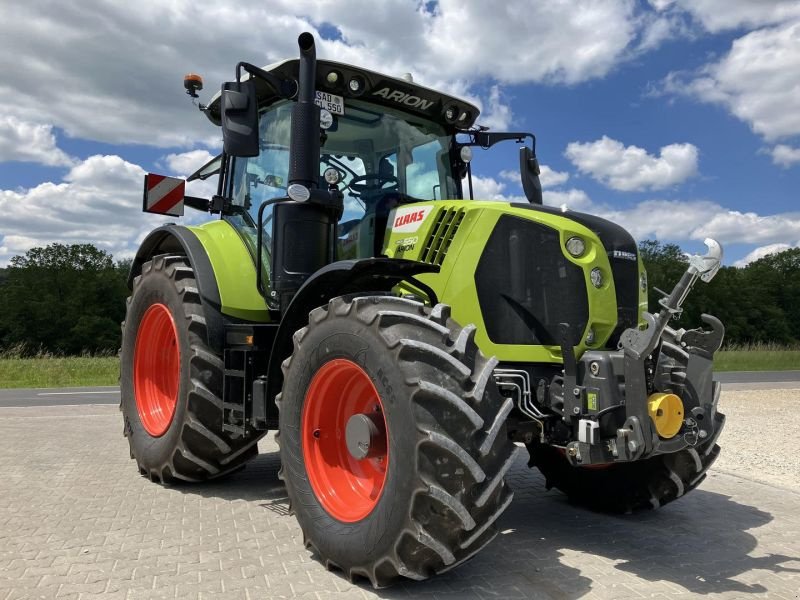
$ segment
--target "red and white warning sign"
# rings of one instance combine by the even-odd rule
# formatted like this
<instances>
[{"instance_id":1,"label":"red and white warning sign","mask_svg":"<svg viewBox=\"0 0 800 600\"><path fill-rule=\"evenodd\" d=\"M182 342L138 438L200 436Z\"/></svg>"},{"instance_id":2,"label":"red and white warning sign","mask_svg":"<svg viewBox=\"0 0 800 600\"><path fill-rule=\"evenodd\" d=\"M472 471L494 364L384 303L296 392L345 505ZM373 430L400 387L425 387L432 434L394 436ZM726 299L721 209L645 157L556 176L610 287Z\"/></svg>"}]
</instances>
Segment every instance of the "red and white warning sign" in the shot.
<instances>
[{"instance_id":1,"label":"red and white warning sign","mask_svg":"<svg viewBox=\"0 0 800 600\"><path fill-rule=\"evenodd\" d=\"M174 178L156 174L148 173L145 177L143 205L144 212L176 216L184 216L185 179Z\"/></svg>"}]
</instances>

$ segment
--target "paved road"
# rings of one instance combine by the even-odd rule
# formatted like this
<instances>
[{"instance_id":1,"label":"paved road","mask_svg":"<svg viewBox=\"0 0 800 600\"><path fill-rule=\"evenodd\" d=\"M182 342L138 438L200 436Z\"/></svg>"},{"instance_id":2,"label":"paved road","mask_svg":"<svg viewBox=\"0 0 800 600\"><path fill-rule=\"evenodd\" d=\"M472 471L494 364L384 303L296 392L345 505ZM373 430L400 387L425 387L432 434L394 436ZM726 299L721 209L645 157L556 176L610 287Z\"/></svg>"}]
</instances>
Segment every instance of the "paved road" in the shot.
<instances>
[{"instance_id":1,"label":"paved road","mask_svg":"<svg viewBox=\"0 0 800 600\"><path fill-rule=\"evenodd\" d=\"M734 390L782 389L800 388L800 370L791 370L789 371L762 371L722 372L715 373L715 378L723 383L723 389Z\"/></svg>"},{"instance_id":2,"label":"paved road","mask_svg":"<svg viewBox=\"0 0 800 600\"><path fill-rule=\"evenodd\" d=\"M106 386L104 387L54 388L36 389L0 389L0 407L51 406L109 404L118 405L120 398L118 386Z\"/></svg>"}]
</instances>

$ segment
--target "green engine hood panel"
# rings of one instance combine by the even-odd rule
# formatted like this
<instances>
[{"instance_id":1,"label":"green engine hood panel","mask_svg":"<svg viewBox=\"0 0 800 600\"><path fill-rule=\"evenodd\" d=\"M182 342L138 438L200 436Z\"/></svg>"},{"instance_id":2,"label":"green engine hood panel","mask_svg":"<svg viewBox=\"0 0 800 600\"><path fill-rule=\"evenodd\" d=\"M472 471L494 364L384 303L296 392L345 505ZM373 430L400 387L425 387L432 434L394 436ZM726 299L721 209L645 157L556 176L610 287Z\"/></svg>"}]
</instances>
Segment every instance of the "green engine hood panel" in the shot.
<instances>
[{"instance_id":1,"label":"green engine hood panel","mask_svg":"<svg viewBox=\"0 0 800 600\"><path fill-rule=\"evenodd\" d=\"M586 226L570 218L570 212L542 211L495 201L435 201L402 206L393 211L387 224L384 252L387 256L440 264L440 273L420 275L419 279L434 289L442 302L451 305L453 318L463 325L471 322L477 326L476 341L483 352L508 362L562 362L560 346L554 345L495 344L489 337L479 301L475 277L479 262L492 233L501 217L507 215L535 222L557 232L564 257L582 270L585 288L574 292L588 294L588 322L576 351L578 357L587 349L602 347L616 328L618 319L615 284L608 254L597 234ZM566 240L573 236L579 236L586 242L586 250L578 259L563 250ZM591 283L590 274L593 268L600 268L605 275L603 284L599 289ZM646 291L639 293L639 313L646 305ZM585 342L590 328L594 331L595 338L591 346ZM520 261L536 259L524 254L519 257ZM635 269L641 273L642 267L639 261Z\"/></svg>"}]
</instances>

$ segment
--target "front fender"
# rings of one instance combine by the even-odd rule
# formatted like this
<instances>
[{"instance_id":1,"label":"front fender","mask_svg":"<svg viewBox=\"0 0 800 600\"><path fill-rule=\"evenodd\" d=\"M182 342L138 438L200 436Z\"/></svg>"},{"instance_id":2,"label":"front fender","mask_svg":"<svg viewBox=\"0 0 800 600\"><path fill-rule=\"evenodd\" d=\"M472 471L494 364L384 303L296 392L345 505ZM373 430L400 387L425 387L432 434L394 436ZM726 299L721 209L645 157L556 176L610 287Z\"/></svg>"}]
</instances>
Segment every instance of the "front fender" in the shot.
<instances>
[{"instance_id":1,"label":"front fender","mask_svg":"<svg viewBox=\"0 0 800 600\"><path fill-rule=\"evenodd\" d=\"M362 292L371 292L383 293L391 291L396 285L421 273L434 273L439 271L439 266L410 260L381 258L340 261L327 265L312 275L297 292L282 318L272 349L268 373L268 398L273 398L280 392L283 382L281 363L291 355L293 347L292 338L295 332L308 323L308 315L313 309L326 304L331 298Z\"/></svg>"}]
</instances>

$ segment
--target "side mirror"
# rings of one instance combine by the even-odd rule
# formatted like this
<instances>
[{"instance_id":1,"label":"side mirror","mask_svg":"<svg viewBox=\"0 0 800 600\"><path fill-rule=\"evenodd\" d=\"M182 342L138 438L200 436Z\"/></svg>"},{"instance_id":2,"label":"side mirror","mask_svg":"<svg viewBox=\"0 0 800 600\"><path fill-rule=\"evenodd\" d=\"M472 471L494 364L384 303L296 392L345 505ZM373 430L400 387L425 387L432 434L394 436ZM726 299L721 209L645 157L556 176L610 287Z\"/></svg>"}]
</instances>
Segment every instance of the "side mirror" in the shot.
<instances>
[{"instance_id":1,"label":"side mirror","mask_svg":"<svg viewBox=\"0 0 800 600\"><path fill-rule=\"evenodd\" d=\"M221 114L224 150L227 155L240 157L253 157L259 154L259 139L257 105L255 83L253 79L240 82L227 82L222 84L221 99Z\"/></svg>"},{"instance_id":2,"label":"side mirror","mask_svg":"<svg viewBox=\"0 0 800 600\"><path fill-rule=\"evenodd\" d=\"M539 205L543 204L542 186L539 178L540 170L538 162L531 149L527 146L520 147L520 166L521 182L525 195L530 203Z\"/></svg>"}]
</instances>

